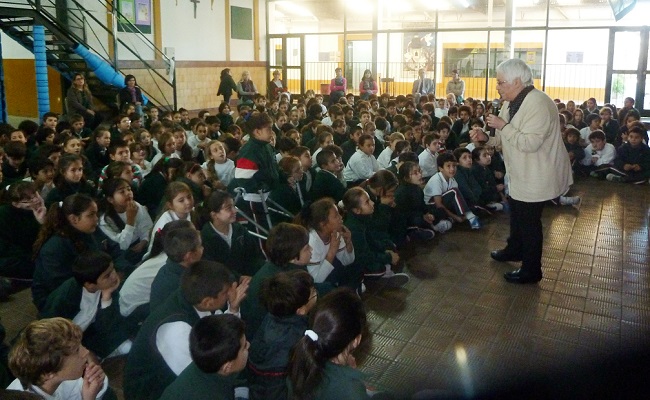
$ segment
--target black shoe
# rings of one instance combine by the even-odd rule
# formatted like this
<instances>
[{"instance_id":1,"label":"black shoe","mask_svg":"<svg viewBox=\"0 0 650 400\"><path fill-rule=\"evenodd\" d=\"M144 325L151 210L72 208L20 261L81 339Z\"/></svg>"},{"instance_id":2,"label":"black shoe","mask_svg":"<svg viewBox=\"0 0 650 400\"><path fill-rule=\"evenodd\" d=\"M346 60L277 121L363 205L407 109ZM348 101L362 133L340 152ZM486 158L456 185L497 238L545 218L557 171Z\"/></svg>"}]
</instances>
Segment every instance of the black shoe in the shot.
<instances>
[{"instance_id":1,"label":"black shoe","mask_svg":"<svg viewBox=\"0 0 650 400\"><path fill-rule=\"evenodd\" d=\"M521 269L510 272L506 272L504 275L505 280L510 283L519 283L521 284L536 283L542 280L542 274L536 275L526 275L522 274Z\"/></svg>"},{"instance_id":2,"label":"black shoe","mask_svg":"<svg viewBox=\"0 0 650 400\"><path fill-rule=\"evenodd\" d=\"M515 262L522 261L522 258L520 257L515 256L511 254L504 249L500 250L493 250L490 254L491 258L495 260L500 262L515 261Z\"/></svg>"}]
</instances>

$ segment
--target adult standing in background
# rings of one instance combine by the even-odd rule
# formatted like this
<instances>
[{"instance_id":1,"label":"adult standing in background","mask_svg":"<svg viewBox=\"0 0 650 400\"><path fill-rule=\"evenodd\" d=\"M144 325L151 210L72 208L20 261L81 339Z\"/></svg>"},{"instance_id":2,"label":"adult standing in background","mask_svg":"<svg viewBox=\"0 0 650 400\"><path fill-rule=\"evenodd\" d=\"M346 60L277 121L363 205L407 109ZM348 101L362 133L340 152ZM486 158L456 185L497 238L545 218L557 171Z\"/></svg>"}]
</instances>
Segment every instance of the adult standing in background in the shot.
<instances>
[{"instance_id":1,"label":"adult standing in background","mask_svg":"<svg viewBox=\"0 0 650 400\"><path fill-rule=\"evenodd\" d=\"M343 77L341 68L337 67L335 70L336 77L331 80L330 86L330 90L329 105L336 104L338 103L339 99L345 96L345 91L347 87L347 81L345 77Z\"/></svg>"},{"instance_id":2,"label":"adult standing in background","mask_svg":"<svg viewBox=\"0 0 650 400\"><path fill-rule=\"evenodd\" d=\"M364 74L359 86L360 98L362 100L369 100L370 96L378 94L378 86L376 81L373 76L371 71L368 69L364 70Z\"/></svg>"},{"instance_id":3,"label":"adult standing in background","mask_svg":"<svg viewBox=\"0 0 650 400\"><path fill-rule=\"evenodd\" d=\"M241 80L237 84L237 90L239 98L239 104L245 104L252 105L254 96L258 93L256 86L250 78L250 74L249 71L243 71L242 73Z\"/></svg>"},{"instance_id":4,"label":"adult standing in background","mask_svg":"<svg viewBox=\"0 0 650 400\"><path fill-rule=\"evenodd\" d=\"M447 85L446 92L447 94L452 93L455 95L457 104L462 104L464 100L465 83L459 76L458 70L454 69L452 72L453 75L452 80L449 81Z\"/></svg>"},{"instance_id":5,"label":"adult standing in background","mask_svg":"<svg viewBox=\"0 0 650 400\"><path fill-rule=\"evenodd\" d=\"M430 94L434 93L434 84L432 79L425 77L425 69L422 68L418 70L418 78L413 82L412 93L414 96L414 101L416 105L419 104L419 100L421 96Z\"/></svg>"},{"instance_id":6,"label":"adult standing in background","mask_svg":"<svg viewBox=\"0 0 650 400\"><path fill-rule=\"evenodd\" d=\"M231 75L229 68L226 68L221 71L220 78L220 82L218 90L217 96L222 95L226 104L228 105L233 92L237 92L237 85Z\"/></svg>"},{"instance_id":7,"label":"adult standing in background","mask_svg":"<svg viewBox=\"0 0 650 400\"><path fill-rule=\"evenodd\" d=\"M496 67L497 79L497 89L504 103L499 115L488 115L487 120L488 126L497 130L495 136L488 138L484 133L477 130L472 131L472 140L489 140L487 145L501 145L509 181L510 227L510 236L504 249L492 251L490 256L497 261L522 261L521 268L504 274L506 281L513 283L536 283L542 279L541 259L543 246L543 237L541 217L545 202L564 194L573 182L572 173L568 154L563 144L557 108L552 99L543 92L534 88L532 72L529 66L521 59L511 59L503 62Z\"/></svg>"},{"instance_id":8,"label":"adult standing in background","mask_svg":"<svg viewBox=\"0 0 650 400\"><path fill-rule=\"evenodd\" d=\"M84 118L85 124L91 130L96 127L95 118L96 113L94 109L94 105L93 96L86 84L84 76L80 73L76 73L73 78L71 87L68 90L66 96L67 115L78 114Z\"/></svg>"}]
</instances>

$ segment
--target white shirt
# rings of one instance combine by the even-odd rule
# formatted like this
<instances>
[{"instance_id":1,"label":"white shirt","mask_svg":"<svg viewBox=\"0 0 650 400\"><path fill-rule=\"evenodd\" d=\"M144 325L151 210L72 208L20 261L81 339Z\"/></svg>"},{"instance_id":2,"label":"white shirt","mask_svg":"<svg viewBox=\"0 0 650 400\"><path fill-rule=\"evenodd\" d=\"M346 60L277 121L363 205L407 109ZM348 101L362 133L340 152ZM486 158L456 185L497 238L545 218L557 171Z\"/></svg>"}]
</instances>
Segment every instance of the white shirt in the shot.
<instances>
[{"instance_id":1,"label":"white shirt","mask_svg":"<svg viewBox=\"0 0 650 400\"><path fill-rule=\"evenodd\" d=\"M456 187L457 189L458 185L455 179L451 177L448 182L440 172L439 172L434 175L429 180L424 189L424 197L425 203L429 203L433 197L438 196L442 196L446 192Z\"/></svg>"},{"instance_id":2,"label":"white shirt","mask_svg":"<svg viewBox=\"0 0 650 400\"><path fill-rule=\"evenodd\" d=\"M437 161L437 154L432 154L429 148L425 148L425 150L421 152L418 156L419 161L419 165L422 171L422 176L425 178L430 178L438 172Z\"/></svg>"},{"instance_id":3,"label":"white shirt","mask_svg":"<svg viewBox=\"0 0 650 400\"><path fill-rule=\"evenodd\" d=\"M377 159L378 164L381 169L385 169L389 167L390 166L391 156L393 151L389 146L384 149L381 153Z\"/></svg>"},{"instance_id":4,"label":"white shirt","mask_svg":"<svg viewBox=\"0 0 650 400\"><path fill-rule=\"evenodd\" d=\"M585 143L589 143L589 139L588 138L592 131L590 127L585 127L580 130L580 136L583 142L584 141Z\"/></svg>"},{"instance_id":5,"label":"white shirt","mask_svg":"<svg viewBox=\"0 0 650 400\"><path fill-rule=\"evenodd\" d=\"M136 202L138 209L134 226L126 224L126 212L117 214L126 225L121 231L111 220L106 218L106 214L101 215L99 226L103 233L111 239L119 244L121 250L126 250L136 241L145 240L149 240L153 223L145 206Z\"/></svg>"},{"instance_id":6,"label":"white shirt","mask_svg":"<svg viewBox=\"0 0 650 400\"><path fill-rule=\"evenodd\" d=\"M377 129L376 129L374 133L374 135L383 145L385 142L385 132L381 130Z\"/></svg>"},{"instance_id":7,"label":"white shirt","mask_svg":"<svg viewBox=\"0 0 650 400\"><path fill-rule=\"evenodd\" d=\"M30 385L26 390L17 378L6 389L33 393L45 400L82 400L82 396L83 378L78 378L80 379L64 381L59 385L53 395L50 395L44 392L40 387ZM108 377L105 376L102 388L94 399L98 400L102 399L108 387Z\"/></svg>"},{"instance_id":8,"label":"white shirt","mask_svg":"<svg viewBox=\"0 0 650 400\"><path fill-rule=\"evenodd\" d=\"M193 326L181 321L177 321L164 324L159 327L156 333L156 346L169 368L178 376L192 361L189 346L189 335ZM207 311L203 312L195 309L201 319L214 313ZM241 318L240 313L233 313L229 310L225 312ZM214 314L222 314L222 310L216 310Z\"/></svg>"},{"instance_id":9,"label":"white shirt","mask_svg":"<svg viewBox=\"0 0 650 400\"><path fill-rule=\"evenodd\" d=\"M187 142L190 147L192 148L192 155L195 159L198 156L201 149L198 148L198 145L202 143L206 144L206 145L211 142L211 139L210 139L206 136L203 141L199 140L198 136L196 135L191 136L193 137L188 138Z\"/></svg>"},{"instance_id":10,"label":"white shirt","mask_svg":"<svg viewBox=\"0 0 650 400\"><path fill-rule=\"evenodd\" d=\"M151 162L151 164L155 166L158 161L165 156L162 152L158 152L153 158ZM175 153L173 153L168 157L173 158L181 158Z\"/></svg>"},{"instance_id":11,"label":"white shirt","mask_svg":"<svg viewBox=\"0 0 650 400\"><path fill-rule=\"evenodd\" d=\"M228 158L224 163L220 164L215 162L214 165L214 171L219 179L224 185L228 186L234 177L235 173L235 165L233 161ZM203 169L206 170L208 169L208 162L206 161L202 166Z\"/></svg>"},{"instance_id":12,"label":"white shirt","mask_svg":"<svg viewBox=\"0 0 650 400\"><path fill-rule=\"evenodd\" d=\"M344 179L348 182L353 182L365 179L368 179L374 175L379 169L379 165L373 155L368 155L359 149L358 149L350 158L343 172Z\"/></svg>"},{"instance_id":13,"label":"white shirt","mask_svg":"<svg viewBox=\"0 0 650 400\"><path fill-rule=\"evenodd\" d=\"M73 319L72 322L79 326L84 332L94 321L98 310L98 306L101 298L101 291L99 290L93 293L89 292L84 286L82 289L82 295L80 303L80 309ZM102 309L103 309L111 305L112 299L107 302L102 302Z\"/></svg>"},{"instance_id":14,"label":"white shirt","mask_svg":"<svg viewBox=\"0 0 650 400\"><path fill-rule=\"evenodd\" d=\"M151 286L158 272L167 261L168 257L163 251L160 254L145 261L133 271L125 281L120 291L119 302L120 312L122 316L127 317L139 306L150 302Z\"/></svg>"},{"instance_id":15,"label":"white shirt","mask_svg":"<svg viewBox=\"0 0 650 400\"><path fill-rule=\"evenodd\" d=\"M593 147L590 143L584 150L585 152L585 156L582 161L582 164L588 166L598 166L605 165L613 163L616 156L616 150L614 146L610 143L606 143L603 149L595 152L592 156ZM592 164L592 160L593 156L597 158L596 162Z\"/></svg>"},{"instance_id":16,"label":"white shirt","mask_svg":"<svg viewBox=\"0 0 650 400\"><path fill-rule=\"evenodd\" d=\"M214 226L210 221L210 225L217 234L227 243L228 247L232 248L232 232L233 234L232 224L229 225L229 230L227 235L225 235L214 227Z\"/></svg>"},{"instance_id":17,"label":"white shirt","mask_svg":"<svg viewBox=\"0 0 650 400\"><path fill-rule=\"evenodd\" d=\"M314 283L322 283L334 269L334 267L326 258L328 252L330 247L329 243L325 244L318 234L314 229L311 229L309 233L309 244L312 248L312 254L310 262L307 266L307 270L314 279ZM355 259L355 255L354 250L348 253L346 249L345 241L341 239L336 257L344 267L353 263Z\"/></svg>"}]
</instances>

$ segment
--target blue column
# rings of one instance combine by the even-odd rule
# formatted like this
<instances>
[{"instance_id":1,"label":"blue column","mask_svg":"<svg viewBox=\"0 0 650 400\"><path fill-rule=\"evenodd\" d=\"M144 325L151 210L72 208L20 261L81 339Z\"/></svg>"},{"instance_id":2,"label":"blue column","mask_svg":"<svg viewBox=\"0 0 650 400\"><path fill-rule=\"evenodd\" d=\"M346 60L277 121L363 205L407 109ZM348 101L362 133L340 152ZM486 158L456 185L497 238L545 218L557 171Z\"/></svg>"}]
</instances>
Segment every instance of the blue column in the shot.
<instances>
[{"instance_id":1,"label":"blue column","mask_svg":"<svg viewBox=\"0 0 650 400\"><path fill-rule=\"evenodd\" d=\"M7 105L6 98L6 93L4 81L5 80L4 75L3 59L2 54L2 50L1 35L0 38L0 119L2 123L7 123L8 121Z\"/></svg>"},{"instance_id":2,"label":"blue column","mask_svg":"<svg viewBox=\"0 0 650 400\"><path fill-rule=\"evenodd\" d=\"M49 96L48 77L45 38L45 30L43 26L39 25L34 25L33 30L35 65L36 75L37 97L38 104L39 120L42 120L42 118L45 113L50 111Z\"/></svg>"}]
</instances>

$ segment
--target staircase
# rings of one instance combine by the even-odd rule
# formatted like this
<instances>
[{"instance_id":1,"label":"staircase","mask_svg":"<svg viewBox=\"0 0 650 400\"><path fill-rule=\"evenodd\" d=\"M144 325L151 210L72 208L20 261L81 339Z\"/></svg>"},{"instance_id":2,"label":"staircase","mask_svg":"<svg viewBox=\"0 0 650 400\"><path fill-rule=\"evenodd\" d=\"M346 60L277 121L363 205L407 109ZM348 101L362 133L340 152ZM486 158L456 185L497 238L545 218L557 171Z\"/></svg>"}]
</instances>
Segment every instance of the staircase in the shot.
<instances>
[{"instance_id":1,"label":"staircase","mask_svg":"<svg viewBox=\"0 0 650 400\"><path fill-rule=\"evenodd\" d=\"M34 45L33 34L33 25L44 25L46 36L47 63L65 78L64 94L74 74L79 72L85 74L87 83L94 97L111 108L115 107L118 88L101 82L88 67L85 61L72 50L72 46L78 43L86 47L122 74L133 73L133 69L142 69L138 76L149 74L155 83L153 88L140 86L143 92L155 106L176 109L176 89L174 79L157 70L173 71L173 60L170 59L143 35L130 34L131 41L136 37L155 53L157 61L145 60L117 35L117 29L108 27L106 22L97 18L93 12L102 11L114 13L113 21L121 20L131 32L139 32L138 28L126 21L112 5L104 0L98 0L93 4L96 10L89 10L74 0L22 0L22 2L0 0L0 29L32 53ZM115 49L119 47L120 53L125 51L137 60L129 62L130 67L129 72L114 67L119 63L117 59L109 59L109 48ZM92 35L96 38L108 37L108 43L96 40L101 48L97 49L88 45L86 35ZM74 8L60 5L60 3L74 4Z\"/></svg>"}]
</instances>

